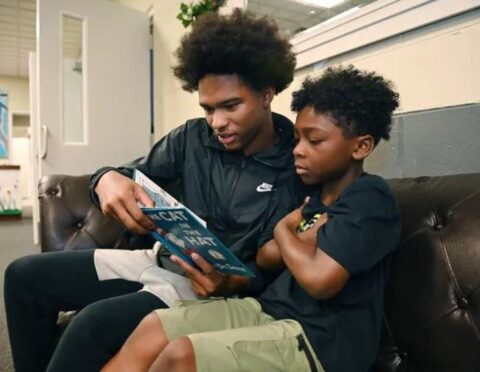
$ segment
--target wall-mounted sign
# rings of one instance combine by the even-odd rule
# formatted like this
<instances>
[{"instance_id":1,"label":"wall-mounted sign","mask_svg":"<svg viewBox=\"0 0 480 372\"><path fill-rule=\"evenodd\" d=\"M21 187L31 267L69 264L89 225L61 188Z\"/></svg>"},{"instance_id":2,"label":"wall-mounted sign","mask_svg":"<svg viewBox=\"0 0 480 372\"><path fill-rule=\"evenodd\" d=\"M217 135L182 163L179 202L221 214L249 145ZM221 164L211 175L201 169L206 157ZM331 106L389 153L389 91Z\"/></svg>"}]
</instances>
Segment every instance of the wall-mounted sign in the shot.
<instances>
[{"instance_id":1,"label":"wall-mounted sign","mask_svg":"<svg viewBox=\"0 0 480 372\"><path fill-rule=\"evenodd\" d=\"M7 91L0 89L0 159L8 159L9 155L9 133L8 110L8 100Z\"/></svg>"},{"instance_id":2,"label":"wall-mounted sign","mask_svg":"<svg viewBox=\"0 0 480 372\"><path fill-rule=\"evenodd\" d=\"M9 217L20 217L22 214L20 186L20 166L16 165L0 165L0 218Z\"/></svg>"}]
</instances>

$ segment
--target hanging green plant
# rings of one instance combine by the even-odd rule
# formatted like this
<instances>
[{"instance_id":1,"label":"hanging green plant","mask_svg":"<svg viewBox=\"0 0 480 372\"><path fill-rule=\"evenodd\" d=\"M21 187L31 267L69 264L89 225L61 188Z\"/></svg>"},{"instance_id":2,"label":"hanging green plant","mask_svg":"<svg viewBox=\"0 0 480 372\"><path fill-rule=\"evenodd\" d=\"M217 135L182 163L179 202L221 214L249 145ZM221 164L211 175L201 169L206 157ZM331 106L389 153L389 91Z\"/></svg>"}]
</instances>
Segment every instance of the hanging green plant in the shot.
<instances>
[{"instance_id":1,"label":"hanging green plant","mask_svg":"<svg viewBox=\"0 0 480 372\"><path fill-rule=\"evenodd\" d=\"M221 6L225 5L227 0L201 0L201 1L188 4L182 2L180 6L180 12L177 17L185 28L195 21L198 17L207 12L213 11L217 11Z\"/></svg>"}]
</instances>

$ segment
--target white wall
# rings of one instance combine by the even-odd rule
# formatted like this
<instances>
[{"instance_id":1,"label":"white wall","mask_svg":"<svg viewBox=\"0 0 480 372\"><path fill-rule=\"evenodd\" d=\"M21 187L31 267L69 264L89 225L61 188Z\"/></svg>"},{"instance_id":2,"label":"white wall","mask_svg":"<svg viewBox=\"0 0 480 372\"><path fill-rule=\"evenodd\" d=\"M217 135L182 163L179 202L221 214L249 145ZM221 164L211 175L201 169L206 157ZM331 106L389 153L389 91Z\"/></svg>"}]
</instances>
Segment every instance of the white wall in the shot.
<instances>
[{"instance_id":1,"label":"white wall","mask_svg":"<svg viewBox=\"0 0 480 372\"><path fill-rule=\"evenodd\" d=\"M8 96L9 112L29 113L29 82L27 78L0 76L0 88L4 89L8 91Z\"/></svg>"},{"instance_id":2,"label":"white wall","mask_svg":"<svg viewBox=\"0 0 480 372\"><path fill-rule=\"evenodd\" d=\"M181 1L177 0L173 1L168 1L156 0L153 7L154 39L154 72L155 80L154 84L155 110L155 141L172 129L182 124L187 120L196 117L203 116L203 111L198 104L198 97L196 93L189 93L183 90L177 78L173 76L172 67L176 64L176 59L173 53L178 46L181 38L187 31L176 18L179 11Z\"/></svg>"},{"instance_id":3,"label":"white wall","mask_svg":"<svg viewBox=\"0 0 480 372\"><path fill-rule=\"evenodd\" d=\"M273 109L294 119L295 115L290 110L291 93L299 88L306 75L319 75L326 67L340 63L345 64L353 64L361 69L375 70L394 82L401 96L401 106L397 113L432 109L480 102L480 47L480 10L476 10L407 33L333 58L297 71L294 80L289 88L276 97L272 105ZM186 31L175 17L179 10L180 1L166 1L156 0L153 7L154 22L155 77L156 135L157 139L173 128L183 123L186 119L203 115L202 110L198 107L197 96L183 91L179 83L172 73L171 66L175 63L174 52L181 37Z\"/></svg>"},{"instance_id":4,"label":"white wall","mask_svg":"<svg viewBox=\"0 0 480 372\"><path fill-rule=\"evenodd\" d=\"M401 113L460 105L480 102L480 47L480 9L437 23L336 57L297 71L294 81L288 89L287 93L274 103L273 107L280 112L287 113L290 117L295 118L289 109L291 93L299 87L306 75L316 76L329 66L337 64L353 64L358 68L377 71L394 82L400 95L401 105L397 113Z\"/></svg>"}]
</instances>

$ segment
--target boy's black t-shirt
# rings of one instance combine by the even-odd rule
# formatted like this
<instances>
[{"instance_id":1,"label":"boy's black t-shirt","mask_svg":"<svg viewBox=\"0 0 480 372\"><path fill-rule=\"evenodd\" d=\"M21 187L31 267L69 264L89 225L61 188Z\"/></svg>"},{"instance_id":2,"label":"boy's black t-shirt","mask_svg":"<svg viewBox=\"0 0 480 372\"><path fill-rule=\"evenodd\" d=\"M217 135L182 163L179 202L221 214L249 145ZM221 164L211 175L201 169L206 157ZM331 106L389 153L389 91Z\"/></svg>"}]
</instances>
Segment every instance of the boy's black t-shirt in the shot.
<instances>
[{"instance_id":1,"label":"boy's black t-shirt","mask_svg":"<svg viewBox=\"0 0 480 372\"><path fill-rule=\"evenodd\" d=\"M354 372L367 371L374 363L378 350L382 318L383 291L388 271L389 256L398 244L401 229L399 211L391 191L385 181L377 176L364 174L346 188L335 202L328 206L324 206L317 191L303 210L304 219L309 220L317 213L327 213L328 221L319 228L317 235L317 246L345 268L350 273L350 278L344 288L333 298L322 300L315 299L306 293L287 269L258 297L264 311L277 319L294 319L300 322L321 363L327 372Z\"/></svg>"}]
</instances>

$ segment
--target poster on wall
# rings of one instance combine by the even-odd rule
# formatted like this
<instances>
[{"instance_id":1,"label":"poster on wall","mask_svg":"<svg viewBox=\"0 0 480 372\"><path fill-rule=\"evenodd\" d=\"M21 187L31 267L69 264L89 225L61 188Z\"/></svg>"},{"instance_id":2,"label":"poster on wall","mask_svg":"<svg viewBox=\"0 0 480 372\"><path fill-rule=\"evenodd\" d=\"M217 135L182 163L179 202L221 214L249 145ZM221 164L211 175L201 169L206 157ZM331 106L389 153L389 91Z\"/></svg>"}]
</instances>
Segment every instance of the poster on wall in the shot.
<instances>
[{"instance_id":1,"label":"poster on wall","mask_svg":"<svg viewBox=\"0 0 480 372\"><path fill-rule=\"evenodd\" d=\"M9 155L9 133L8 112L8 100L7 91L0 89L0 159L8 159Z\"/></svg>"},{"instance_id":2,"label":"poster on wall","mask_svg":"<svg viewBox=\"0 0 480 372\"><path fill-rule=\"evenodd\" d=\"M19 187L20 179L20 166L16 165L0 165L0 218L10 217L20 217L22 214L20 186Z\"/></svg>"}]
</instances>

